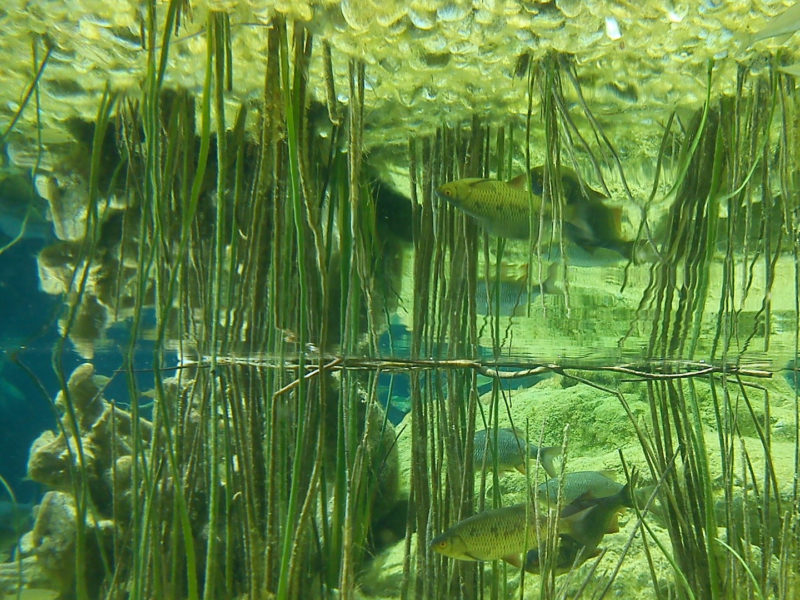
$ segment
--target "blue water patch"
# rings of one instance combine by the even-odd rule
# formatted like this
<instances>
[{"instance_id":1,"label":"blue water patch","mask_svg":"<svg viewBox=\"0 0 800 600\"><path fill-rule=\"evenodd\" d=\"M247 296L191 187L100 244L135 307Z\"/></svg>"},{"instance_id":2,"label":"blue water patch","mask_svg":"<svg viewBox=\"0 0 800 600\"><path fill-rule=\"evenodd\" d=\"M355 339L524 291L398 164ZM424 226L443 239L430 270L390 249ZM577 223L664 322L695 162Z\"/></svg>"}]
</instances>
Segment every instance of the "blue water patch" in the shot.
<instances>
[{"instance_id":1,"label":"blue water patch","mask_svg":"<svg viewBox=\"0 0 800 600\"><path fill-rule=\"evenodd\" d=\"M53 353L59 338L57 322L64 312L63 298L40 291L36 257L45 242L37 237L24 237L0 255L0 473L13 488L20 501L36 501L39 493L38 485L25 479L28 455L32 443L43 431L57 429L53 401L60 388L53 366ZM107 330L104 341L97 343L92 361L96 373L111 378L103 396L126 407L130 406L127 376L119 371L123 366L123 357L128 348L129 328L128 323L117 323ZM152 359L154 342L142 341L137 344L134 360L138 387L142 392L153 387ZM59 358L66 377L85 360L78 355L68 340ZM151 329L155 326L154 311L145 311L142 328ZM0 247L11 241L0 234ZM150 403L150 398L141 398L140 402Z\"/></svg>"},{"instance_id":2,"label":"blue water patch","mask_svg":"<svg viewBox=\"0 0 800 600\"><path fill-rule=\"evenodd\" d=\"M38 496L38 485L24 480L29 449L32 441L44 430L56 427L51 401L58 387L51 366L51 350L56 338L55 320L60 299L39 292L36 259L36 254L41 247L41 239L23 239L0 255L0 472L13 488L20 501L32 501Z\"/></svg>"},{"instance_id":3,"label":"blue water patch","mask_svg":"<svg viewBox=\"0 0 800 600\"><path fill-rule=\"evenodd\" d=\"M386 408L389 421L396 425L410 412L410 376L404 372L381 372L378 377L377 393L380 403ZM379 351L384 358L410 358L411 331L402 324L394 322L379 339ZM530 387L550 375L542 374L511 378L495 378L479 374L477 380L477 390L480 395L490 392L496 380L503 392ZM491 348L478 346L478 358L489 365L495 357ZM504 372L511 373L522 371L524 367L500 369ZM446 357L446 347L437 349L437 355ZM430 372L423 372L421 378L430 377ZM441 385L446 390L446 378L442 379ZM440 372L433 376L441 376Z\"/></svg>"},{"instance_id":4,"label":"blue water patch","mask_svg":"<svg viewBox=\"0 0 800 600\"><path fill-rule=\"evenodd\" d=\"M800 356L797 359L789 361L783 370L783 375L788 384L796 391L800 391Z\"/></svg>"}]
</instances>

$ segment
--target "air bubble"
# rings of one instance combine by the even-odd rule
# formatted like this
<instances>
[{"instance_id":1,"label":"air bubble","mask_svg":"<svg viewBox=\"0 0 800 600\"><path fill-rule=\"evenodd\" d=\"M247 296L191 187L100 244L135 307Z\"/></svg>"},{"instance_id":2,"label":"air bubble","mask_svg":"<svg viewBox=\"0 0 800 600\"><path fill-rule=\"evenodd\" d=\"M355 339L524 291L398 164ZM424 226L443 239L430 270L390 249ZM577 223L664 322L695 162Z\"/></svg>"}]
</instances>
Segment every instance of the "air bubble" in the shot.
<instances>
[{"instance_id":1,"label":"air bubble","mask_svg":"<svg viewBox=\"0 0 800 600\"><path fill-rule=\"evenodd\" d=\"M458 21L466 17L471 10L471 7L461 5L461 6L454 2L449 2L436 10L438 21L447 22Z\"/></svg>"},{"instance_id":2,"label":"air bubble","mask_svg":"<svg viewBox=\"0 0 800 600\"><path fill-rule=\"evenodd\" d=\"M605 28L606 34L608 38L615 41L621 38L622 34L620 31L618 23L614 17L605 17Z\"/></svg>"},{"instance_id":3,"label":"air bubble","mask_svg":"<svg viewBox=\"0 0 800 600\"><path fill-rule=\"evenodd\" d=\"M566 18L573 18L579 16L583 8L583 0L557 0L556 5Z\"/></svg>"},{"instance_id":4,"label":"air bubble","mask_svg":"<svg viewBox=\"0 0 800 600\"><path fill-rule=\"evenodd\" d=\"M410 8L407 15L416 28L423 30L429 30L433 28L436 22L436 17L434 12L422 10L417 10Z\"/></svg>"}]
</instances>

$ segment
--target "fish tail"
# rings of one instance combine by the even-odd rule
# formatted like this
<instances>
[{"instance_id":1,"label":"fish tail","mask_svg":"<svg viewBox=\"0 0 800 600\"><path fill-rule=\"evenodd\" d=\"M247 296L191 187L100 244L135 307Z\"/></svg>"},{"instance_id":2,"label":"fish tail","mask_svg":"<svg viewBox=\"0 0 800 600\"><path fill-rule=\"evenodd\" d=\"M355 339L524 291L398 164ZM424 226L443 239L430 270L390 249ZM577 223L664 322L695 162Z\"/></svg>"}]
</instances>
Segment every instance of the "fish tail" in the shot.
<instances>
[{"instance_id":1,"label":"fish tail","mask_svg":"<svg viewBox=\"0 0 800 600\"><path fill-rule=\"evenodd\" d=\"M561 447L555 446L557 447L542 447L538 448L538 459L544 470L551 477L557 477L557 472L555 463L561 456Z\"/></svg>"},{"instance_id":2,"label":"fish tail","mask_svg":"<svg viewBox=\"0 0 800 600\"><path fill-rule=\"evenodd\" d=\"M655 485L649 485L640 487L633 491L632 495L635 499L637 503L640 507L644 507L652 494L656 487ZM651 505L651 510L653 509Z\"/></svg>"},{"instance_id":3,"label":"fish tail","mask_svg":"<svg viewBox=\"0 0 800 600\"><path fill-rule=\"evenodd\" d=\"M633 495L632 493L631 482L627 482L623 487L618 494L619 503L623 506L631 508L635 507L634 506Z\"/></svg>"}]
</instances>

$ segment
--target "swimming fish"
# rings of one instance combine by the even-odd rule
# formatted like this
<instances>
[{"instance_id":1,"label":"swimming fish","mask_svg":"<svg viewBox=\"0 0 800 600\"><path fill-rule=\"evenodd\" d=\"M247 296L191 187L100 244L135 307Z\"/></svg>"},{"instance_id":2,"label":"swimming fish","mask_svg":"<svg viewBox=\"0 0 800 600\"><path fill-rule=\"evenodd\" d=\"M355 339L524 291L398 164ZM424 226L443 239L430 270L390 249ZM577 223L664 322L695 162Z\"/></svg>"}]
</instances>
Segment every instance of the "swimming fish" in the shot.
<instances>
[{"instance_id":1,"label":"swimming fish","mask_svg":"<svg viewBox=\"0 0 800 600\"><path fill-rule=\"evenodd\" d=\"M546 527L546 515L539 513L538 518L532 506L523 504L488 510L460 521L432 540L430 546L432 550L449 557L464 560L504 560L513 565L533 569L538 568L539 561L537 527ZM582 498L564 509L558 519L557 528L558 533L568 537L563 556L559 553L558 562L566 562L568 558L574 559L579 551L584 560L592 555L605 534L617 531L616 513L631 502L627 484L616 495L598 499ZM538 549L534 555L529 554L531 549Z\"/></svg>"},{"instance_id":2,"label":"swimming fish","mask_svg":"<svg viewBox=\"0 0 800 600\"><path fill-rule=\"evenodd\" d=\"M616 495L624 486L598 471L578 471L564 474L564 483L562 493L562 505L566 506L573 503L579 498L601 498ZM559 487L559 477L554 477L536 487L539 499L550 504L556 505Z\"/></svg>"},{"instance_id":3,"label":"swimming fish","mask_svg":"<svg viewBox=\"0 0 800 600\"><path fill-rule=\"evenodd\" d=\"M530 233L529 224L529 193L526 188L526 178L523 174L507 182L493 179L469 178L462 179L443 184L437 189L437 193L452 204L477 220L488 232L501 237L520 239L527 239ZM541 198L533 194L533 207L537 212L541 204Z\"/></svg>"},{"instance_id":4,"label":"swimming fish","mask_svg":"<svg viewBox=\"0 0 800 600\"><path fill-rule=\"evenodd\" d=\"M574 204L581 201L596 202L608 199L604 194L592 188L582 181L574 170L568 167L562 166L558 169L561 177L561 187L567 204ZM544 165L534 167L530 169L530 185L533 192L539 196L543 196L544 178Z\"/></svg>"},{"instance_id":5,"label":"swimming fish","mask_svg":"<svg viewBox=\"0 0 800 600\"><path fill-rule=\"evenodd\" d=\"M527 549L537 546L537 525L533 507L525 504L509 506L485 511L460 521L432 540L430 546L433 550L448 557L464 560L490 560L505 559L516 560L519 564L520 557ZM546 525L546 515L539 515L539 527Z\"/></svg>"},{"instance_id":6,"label":"swimming fish","mask_svg":"<svg viewBox=\"0 0 800 600\"><path fill-rule=\"evenodd\" d=\"M552 477L556 475L555 461L561 454L561 447L538 447L526 441L525 436L510 428L497 428L497 465L499 471L507 471L515 469L524 474L530 459L538 459L546 473ZM473 465L476 470L481 469L484 464L484 453L486 450L485 461L485 468L491 468L494 464L494 429L476 431L473 440Z\"/></svg>"},{"instance_id":7,"label":"swimming fish","mask_svg":"<svg viewBox=\"0 0 800 600\"><path fill-rule=\"evenodd\" d=\"M606 533L614 533L618 531L617 515L626 507L632 507L633 503L630 483L623 486L616 494L598 498L594 498L588 493L569 504L561 512L560 519L570 523L568 534L581 544L590 548L596 548Z\"/></svg>"},{"instance_id":8,"label":"swimming fish","mask_svg":"<svg viewBox=\"0 0 800 600\"><path fill-rule=\"evenodd\" d=\"M525 239L530 238L530 213L531 203L537 217L533 220L538 224L538 214L542 207L543 167L531 169L528 185L523 174L507 182L489 179L467 178L446 183L437 188L437 193L455 206L474 218L491 234L506 238ZM573 171L563 168L561 177L566 200L563 219L564 233L568 239L585 250L593 251L598 248L610 249L624 257L630 257L635 244L621 237L621 208L607 206L604 202L605 196L586 186L582 187ZM545 217L550 213L549 207L545 207Z\"/></svg>"},{"instance_id":9,"label":"swimming fish","mask_svg":"<svg viewBox=\"0 0 800 600\"><path fill-rule=\"evenodd\" d=\"M562 573L599 554L598 547L605 534L619 532L617 516L622 509L633 506L630 484L623 485L617 484L621 487L615 494L591 498L592 491L588 491L571 503L562 511L559 521L560 542L557 555L554 561L554 569L556 573ZM527 551L522 565L525 570L532 573L538 573L542 562L538 546ZM593 481L594 493L606 492L611 486L594 477L585 477L586 481ZM616 483L606 477L609 482Z\"/></svg>"}]
</instances>

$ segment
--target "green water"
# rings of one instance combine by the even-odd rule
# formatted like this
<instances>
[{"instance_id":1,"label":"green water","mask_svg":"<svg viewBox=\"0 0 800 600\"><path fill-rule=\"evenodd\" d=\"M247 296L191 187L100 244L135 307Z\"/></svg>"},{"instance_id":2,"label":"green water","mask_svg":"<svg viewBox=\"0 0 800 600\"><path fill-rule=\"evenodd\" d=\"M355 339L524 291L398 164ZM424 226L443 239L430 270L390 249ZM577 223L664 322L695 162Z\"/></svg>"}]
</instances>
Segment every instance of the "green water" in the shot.
<instances>
[{"instance_id":1,"label":"green water","mask_svg":"<svg viewBox=\"0 0 800 600\"><path fill-rule=\"evenodd\" d=\"M800 104L797 82L796 8L780 2L639 3L476 0L107 3L86 0L60 4L36 0L0 11L6 29L0 47L13 59L0 74L0 131L6 155L3 174L31 190L4 194L3 230L44 241L36 259L40 288L62 305L56 316L30 315L50 332L52 361L25 370L59 421L32 443L27 472L44 493L32 533L21 538L17 562L0 564L0 595L46 590L63 598L598 598L793 598L798 595L799 418L796 372L800 330L798 285ZM474 469L472 445L500 426L537 445L561 447L563 472L600 471L621 484L630 479L642 500L589 536L572 526L561 530L562 554L553 554L554 532L517 550L544 563L545 573L524 572L510 562L461 560L436 553L429 541L471 514L528 500L544 474L531 463L525 473ZM436 193L440 184L481 177L497 187L537 166L544 178L527 193L531 239L506 239ZM547 569L547 556L572 558L582 544L595 556L565 574ZM563 520L598 503L591 493L552 515ZM22 229L30 200L37 230ZM2 238L3 253L20 241Z\"/></svg>"}]
</instances>

